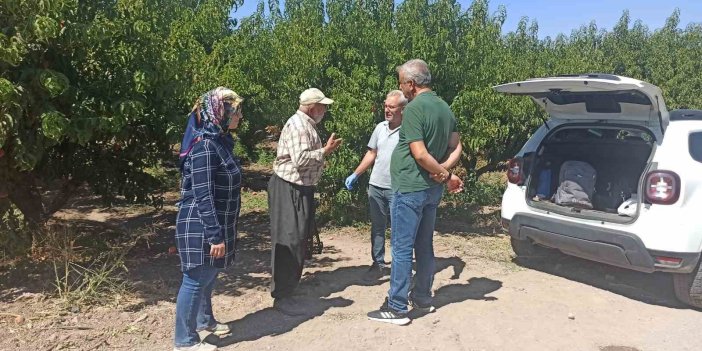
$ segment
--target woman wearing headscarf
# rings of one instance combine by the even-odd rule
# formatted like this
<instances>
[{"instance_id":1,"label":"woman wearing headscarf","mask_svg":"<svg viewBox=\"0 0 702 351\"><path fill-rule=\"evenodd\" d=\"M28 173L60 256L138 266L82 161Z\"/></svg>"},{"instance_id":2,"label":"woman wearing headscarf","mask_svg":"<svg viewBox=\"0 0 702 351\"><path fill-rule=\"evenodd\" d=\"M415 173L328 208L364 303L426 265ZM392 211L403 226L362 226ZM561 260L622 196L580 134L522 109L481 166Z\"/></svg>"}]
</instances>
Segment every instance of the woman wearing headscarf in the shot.
<instances>
[{"instance_id":1,"label":"woman wearing headscarf","mask_svg":"<svg viewBox=\"0 0 702 351\"><path fill-rule=\"evenodd\" d=\"M233 154L234 139L229 132L237 127L242 116L241 105L243 99L233 91L221 86L202 95L191 112L181 145L180 164L182 174L181 191L175 236L183 274L183 280L177 297L174 350L217 350L216 346L201 342L198 332L205 330L218 335L228 334L230 330L227 325L218 323L213 314L211 302L212 291L220 270L231 265L234 260L237 223L240 207L240 195L241 173Z\"/></svg>"}]
</instances>

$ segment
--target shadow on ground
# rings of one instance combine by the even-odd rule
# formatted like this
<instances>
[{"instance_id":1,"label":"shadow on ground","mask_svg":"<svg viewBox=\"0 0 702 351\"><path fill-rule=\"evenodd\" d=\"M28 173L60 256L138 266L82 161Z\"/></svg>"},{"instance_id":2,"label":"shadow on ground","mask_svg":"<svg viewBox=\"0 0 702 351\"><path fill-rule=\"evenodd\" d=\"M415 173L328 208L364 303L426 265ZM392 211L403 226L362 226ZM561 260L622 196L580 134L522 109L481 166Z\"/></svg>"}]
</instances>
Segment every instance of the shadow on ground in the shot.
<instances>
[{"instance_id":1,"label":"shadow on ground","mask_svg":"<svg viewBox=\"0 0 702 351\"><path fill-rule=\"evenodd\" d=\"M434 291L433 306L438 309L454 303L459 303L468 300L473 300L496 301L496 297L486 296L500 289L503 285L501 281L491 279L484 277L471 277L464 283L454 283L445 285L439 288ZM459 280L466 264L461 258L455 256L446 258L440 257L436 257L436 263L435 274L440 272L451 267L453 273L449 280ZM428 313L419 312L419 310L411 310L408 315L411 319L417 319L422 317Z\"/></svg>"},{"instance_id":2,"label":"shadow on ground","mask_svg":"<svg viewBox=\"0 0 702 351\"><path fill-rule=\"evenodd\" d=\"M332 293L340 292L353 285L362 285L367 286L383 284L384 280L379 280L368 282L362 279L369 266L354 266L352 267L343 267L330 271L319 271L312 273L306 272L296 292L296 298L301 302L307 314L293 317L284 315L272 307L253 312L238 320L227 323L233 331L232 334L220 339L208 340L220 346L225 346L244 341L251 341L267 336L279 335L290 331L305 322L322 315L331 308L345 307L354 304L353 300L340 297L329 297Z\"/></svg>"},{"instance_id":3,"label":"shadow on ground","mask_svg":"<svg viewBox=\"0 0 702 351\"><path fill-rule=\"evenodd\" d=\"M279 335L290 331L307 321L322 315L331 308L347 307L353 304L353 300L340 297L330 297L331 295L342 291L351 286L373 286L380 285L389 281L387 277L369 281L364 278L369 266L357 266L353 267L343 267L330 271L320 271L305 274L301 283L296 292L296 296L303 304L307 314L303 316L291 317L282 314L272 307L263 309L249 314L240 319L227 323L234 333L222 338L211 336L206 341L216 344L221 347L230 345L244 341L253 341L263 337ZM484 296L502 287L501 282L485 278L470 278L466 284L452 284L444 286L435 292L435 306L439 308L470 299L483 300L491 300L495 298ZM451 279L458 279L466 264L458 257L443 258L437 257L436 273L450 267L454 270ZM409 315L413 318L419 318L423 315L415 313ZM383 301L378 301L379 307Z\"/></svg>"},{"instance_id":4,"label":"shadow on ground","mask_svg":"<svg viewBox=\"0 0 702 351\"><path fill-rule=\"evenodd\" d=\"M690 308L677 300L673 288L672 274L659 272L651 273L644 273L621 268L566 255L554 250L543 256L528 257L517 257L512 261L520 266L554 275L602 289L635 300L649 304L679 309Z\"/></svg>"}]
</instances>

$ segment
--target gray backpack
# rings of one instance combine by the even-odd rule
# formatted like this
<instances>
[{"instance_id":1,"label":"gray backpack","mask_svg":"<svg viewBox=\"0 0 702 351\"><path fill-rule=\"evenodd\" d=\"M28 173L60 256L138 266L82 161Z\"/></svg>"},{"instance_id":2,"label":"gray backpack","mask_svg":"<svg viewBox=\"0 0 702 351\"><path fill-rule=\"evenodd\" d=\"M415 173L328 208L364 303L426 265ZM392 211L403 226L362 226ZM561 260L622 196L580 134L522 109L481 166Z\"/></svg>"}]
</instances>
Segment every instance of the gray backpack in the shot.
<instances>
[{"instance_id":1,"label":"gray backpack","mask_svg":"<svg viewBox=\"0 0 702 351\"><path fill-rule=\"evenodd\" d=\"M580 161L565 161L560 168L559 181L559 185L553 197L553 199L556 204L583 208L592 209L592 197L595 190L596 175L596 171L590 164Z\"/></svg>"}]
</instances>

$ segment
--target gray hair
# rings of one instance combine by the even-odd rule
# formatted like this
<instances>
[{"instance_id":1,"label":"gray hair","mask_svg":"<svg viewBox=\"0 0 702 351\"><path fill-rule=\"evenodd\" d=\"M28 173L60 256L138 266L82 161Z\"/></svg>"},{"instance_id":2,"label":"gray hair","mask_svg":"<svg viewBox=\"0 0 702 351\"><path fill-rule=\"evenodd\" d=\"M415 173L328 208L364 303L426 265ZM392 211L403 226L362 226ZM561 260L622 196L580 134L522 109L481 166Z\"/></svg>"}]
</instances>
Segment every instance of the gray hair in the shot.
<instances>
[{"instance_id":1,"label":"gray hair","mask_svg":"<svg viewBox=\"0 0 702 351\"><path fill-rule=\"evenodd\" d=\"M408 101L404 94L401 90L392 90L387 94L386 99L394 97L397 97L399 102L400 106L404 106L407 105Z\"/></svg>"},{"instance_id":2,"label":"gray hair","mask_svg":"<svg viewBox=\"0 0 702 351\"><path fill-rule=\"evenodd\" d=\"M423 60L419 59L412 59L397 67L396 70L398 73L403 72L406 80L409 81L413 81L416 85L421 86L426 86L430 85L431 81L431 74L428 67L427 63Z\"/></svg>"}]
</instances>

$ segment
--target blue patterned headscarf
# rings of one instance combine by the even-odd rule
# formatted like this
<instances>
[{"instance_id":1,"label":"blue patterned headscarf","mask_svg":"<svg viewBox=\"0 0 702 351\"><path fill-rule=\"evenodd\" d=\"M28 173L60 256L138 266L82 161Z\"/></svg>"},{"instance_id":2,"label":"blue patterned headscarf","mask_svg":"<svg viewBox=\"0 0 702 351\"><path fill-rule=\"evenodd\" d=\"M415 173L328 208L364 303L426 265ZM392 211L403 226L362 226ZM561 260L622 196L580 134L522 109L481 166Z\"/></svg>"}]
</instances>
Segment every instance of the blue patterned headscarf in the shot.
<instances>
[{"instance_id":1,"label":"blue patterned headscarf","mask_svg":"<svg viewBox=\"0 0 702 351\"><path fill-rule=\"evenodd\" d=\"M188 121L181 144L179 156L181 171L185 160L195 144L204 138L208 138L219 139L230 150L233 146L234 142L232 136L228 132L228 127L232 114L238 110L243 100L240 96L233 91L223 87L218 87L203 94L198 100L189 116Z\"/></svg>"}]
</instances>

